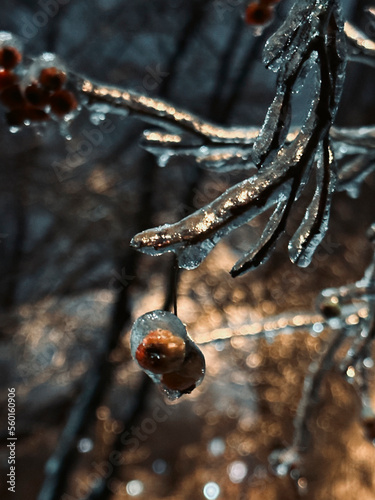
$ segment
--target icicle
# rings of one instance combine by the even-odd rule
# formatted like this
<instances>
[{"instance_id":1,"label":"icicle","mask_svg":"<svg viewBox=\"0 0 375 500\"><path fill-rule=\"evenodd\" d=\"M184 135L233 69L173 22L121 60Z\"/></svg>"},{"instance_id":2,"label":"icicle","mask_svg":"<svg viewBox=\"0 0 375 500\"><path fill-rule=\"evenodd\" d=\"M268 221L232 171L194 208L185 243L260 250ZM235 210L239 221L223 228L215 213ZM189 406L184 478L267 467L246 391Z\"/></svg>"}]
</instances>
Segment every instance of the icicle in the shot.
<instances>
[{"instance_id":1,"label":"icicle","mask_svg":"<svg viewBox=\"0 0 375 500\"><path fill-rule=\"evenodd\" d=\"M290 118L289 106L284 110L285 93L279 89L273 101L268 109L264 122L258 137L255 142L253 150L253 159L255 163L259 163L262 157L266 156L273 142L275 136L280 130L280 121L283 120L288 119L288 123L284 123L282 128L286 137ZM283 111L282 116L281 118L281 112Z\"/></svg>"},{"instance_id":2,"label":"icicle","mask_svg":"<svg viewBox=\"0 0 375 500\"><path fill-rule=\"evenodd\" d=\"M293 167L293 162L287 163L280 162L261 170L259 174L241 182L229 189L212 203L174 224L170 224L147 230L135 236L130 244L143 252L155 255L173 251L178 255L180 268L192 269L198 266L218 241L229 232L250 220L278 202L281 196L290 189L290 182L287 178L287 171Z\"/></svg>"},{"instance_id":3,"label":"icicle","mask_svg":"<svg viewBox=\"0 0 375 500\"><path fill-rule=\"evenodd\" d=\"M292 262L296 263L301 267L307 267L310 263L316 248L321 242L327 230L330 212L331 198L334 191L336 180L336 174L333 165L333 155L328 145L327 145L324 151L320 151L317 166L316 190L302 223L292 238L289 243L289 252Z\"/></svg>"},{"instance_id":4,"label":"icicle","mask_svg":"<svg viewBox=\"0 0 375 500\"><path fill-rule=\"evenodd\" d=\"M288 195L287 193L283 193L266 226L261 236L248 252L238 261L231 271L231 275L234 277L239 275L245 272L251 268L259 265L266 261L274 247L276 240L272 240L278 229L285 210L285 205Z\"/></svg>"}]
</instances>

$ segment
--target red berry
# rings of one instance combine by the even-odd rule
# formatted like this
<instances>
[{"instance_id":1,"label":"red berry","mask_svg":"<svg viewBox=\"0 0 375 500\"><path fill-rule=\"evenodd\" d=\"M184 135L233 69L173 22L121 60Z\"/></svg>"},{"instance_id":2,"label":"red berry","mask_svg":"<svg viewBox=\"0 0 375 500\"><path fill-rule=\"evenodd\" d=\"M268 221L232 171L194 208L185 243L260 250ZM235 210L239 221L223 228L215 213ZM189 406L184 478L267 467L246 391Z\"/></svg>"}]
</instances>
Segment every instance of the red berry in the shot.
<instances>
[{"instance_id":1,"label":"red berry","mask_svg":"<svg viewBox=\"0 0 375 500\"><path fill-rule=\"evenodd\" d=\"M25 92L25 96L28 102L34 105L34 106L43 107L47 105L49 101L49 92L46 90L40 87L35 83L33 83L26 87Z\"/></svg>"},{"instance_id":2,"label":"red berry","mask_svg":"<svg viewBox=\"0 0 375 500\"><path fill-rule=\"evenodd\" d=\"M6 69L12 69L20 63L22 59L22 55L21 54L16 48L10 46L6 46L0 49L0 66L1 66Z\"/></svg>"},{"instance_id":3,"label":"red berry","mask_svg":"<svg viewBox=\"0 0 375 500\"><path fill-rule=\"evenodd\" d=\"M257 26L264 25L271 21L273 17L273 9L265 5L262 5L256 2L254 2L249 4L246 10L245 17L246 23L250 25Z\"/></svg>"},{"instance_id":4,"label":"red berry","mask_svg":"<svg viewBox=\"0 0 375 500\"><path fill-rule=\"evenodd\" d=\"M31 120L29 121L45 121L50 119L49 115L43 110L33 106L29 106L25 109L26 119L27 119Z\"/></svg>"},{"instance_id":5,"label":"red berry","mask_svg":"<svg viewBox=\"0 0 375 500\"><path fill-rule=\"evenodd\" d=\"M0 95L0 99L3 104L10 109L17 109L25 107L26 102L24 97L19 86L17 85L12 85L4 90Z\"/></svg>"},{"instance_id":6,"label":"red berry","mask_svg":"<svg viewBox=\"0 0 375 500\"><path fill-rule=\"evenodd\" d=\"M8 70L0 70L0 91L17 83L18 79L17 75L16 75L12 72Z\"/></svg>"},{"instance_id":7,"label":"red berry","mask_svg":"<svg viewBox=\"0 0 375 500\"><path fill-rule=\"evenodd\" d=\"M183 339L175 335L168 330L164 330L160 328L150 332L143 340L141 344L137 348L135 356L140 366L145 369L157 374L167 373L178 369L183 363L185 355L185 343Z\"/></svg>"},{"instance_id":8,"label":"red berry","mask_svg":"<svg viewBox=\"0 0 375 500\"><path fill-rule=\"evenodd\" d=\"M9 126L20 126L24 125L24 122L26 118L26 110L21 108L22 109L15 109L6 113L6 119Z\"/></svg>"},{"instance_id":9,"label":"red berry","mask_svg":"<svg viewBox=\"0 0 375 500\"><path fill-rule=\"evenodd\" d=\"M163 374L161 382L167 389L179 391L184 394L189 393L195 388L197 384L202 378L204 374L205 366L204 358L202 354L198 349L194 348L187 354L183 363L177 371Z\"/></svg>"},{"instance_id":10,"label":"red berry","mask_svg":"<svg viewBox=\"0 0 375 500\"><path fill-rule=\"evenodd\" d=\"M66 74L62 71L54 67L49 67L51 68L46 68L42 70L39 77L39 81L45 89L53 91L61 89L61 88L65 82L66 78Z\"/></svg>"},{"instance_id":11,"label":"red berry","mask_svg":"<svg viewBox=\"0 0 375 500\"><path fill-rule=\"evenodd\" d=\"M75 96L69 91L63 89L55 92L50 98L50 103L52 112L58 116L64 116L72 111L77 108L77 102Z\"/></svg>"}]
</instances>

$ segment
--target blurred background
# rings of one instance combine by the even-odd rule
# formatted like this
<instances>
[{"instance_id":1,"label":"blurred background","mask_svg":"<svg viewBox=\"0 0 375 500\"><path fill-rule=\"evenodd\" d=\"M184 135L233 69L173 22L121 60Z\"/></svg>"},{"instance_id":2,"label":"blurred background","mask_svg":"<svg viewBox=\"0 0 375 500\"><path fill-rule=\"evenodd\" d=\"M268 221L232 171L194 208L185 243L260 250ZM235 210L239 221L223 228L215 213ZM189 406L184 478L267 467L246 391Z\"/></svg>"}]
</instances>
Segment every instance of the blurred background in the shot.
<instances>
[{"instance_id":1,"label":"blurred background","mask_svg":"<svg viewBox=\"0 0 375 500\"><path fill-rule=\"evenodd\" d=\"M140 230L176 220L208 202L244 177L234 174L218 175L202 171L188 160L160 169L152 156L139 147L138 140L147 126L136 118L91 115L84 109L70 126L71 140L67 140L53 123L42 133L27 128L16 134L10 132L1 113L0 222L0 344L0 494L3 499L78 500L85 498L141 499L256 499L278 500L304 498L314 500L375 499L375 451L359 424L359 403L353 388L334 372L326 376L322 398L311 421L312 440L307 453L301 480L272 475L267 458L271 451L291 444L294 416L309 363L322 351L330 332L317 337L302 328L293 335L279 335L273 343L237 338L204 346L208 373L200 388L174 405L167 404L155 385L148 383L130 356L129 333L133 321L142 313L170 305L173 262L170 256L152 258L130 250L128 241ZM26 55L35 56L47 51L57 53L70 69L102 82L161 97L217 123L260 126L274 94L276 76L262 66L261 54L265 41L287 15L292 3L282 0L275 12L275 21L258 37L242 20L247 3L242 0L132 0L1 1L0 29L20 35ZM218 328L237 329L273 315L314 312L316 296L323 288L351 283L361 278L371 259L371 248L364 234L374 219L374 175L365 180L357 200L342 193L335 195L328 234L308 269L293 267L287 256L287 236L281 240L271 259L258 270L233 280L227 271L262 230L264 218L247 225L219 244L198 269L180 274L178 314L196 341ZM337 124L344 126L373 125L375 69L350 62ZM16 387L17 415L16 494L7 491L7 396L9 387ZM364 9L370 2L347 0L345 4L345 17L372 36ZM293 214L286 233L293 234L303 214L303 206Z\"/></svg>"}]
</instances>

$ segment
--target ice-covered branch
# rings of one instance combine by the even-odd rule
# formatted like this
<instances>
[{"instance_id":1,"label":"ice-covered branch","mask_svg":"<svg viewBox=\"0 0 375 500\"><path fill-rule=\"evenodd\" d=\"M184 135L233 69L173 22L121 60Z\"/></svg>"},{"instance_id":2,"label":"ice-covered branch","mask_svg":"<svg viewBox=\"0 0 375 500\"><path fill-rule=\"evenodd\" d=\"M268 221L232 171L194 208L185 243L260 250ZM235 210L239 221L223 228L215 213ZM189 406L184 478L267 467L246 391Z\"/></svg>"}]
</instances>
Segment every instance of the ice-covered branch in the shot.
<instances>
[{"instance_id":1,"label":"ice-covered branch","mask_svg":"<svg viewBox=\"0 0 375 500\"><path fill-rule=\"evenodd\" d=\"M135 236L131 243L134 247L147 253L160 254L166 251L174 251L178 256L180 266L189 269L198 266L212 248L223 236L273 206L278 205L261 238L262 245L257 244L232 270L232 275L236 276L259 264L264 260L284 229L292 206L310 177L310 169L318 153L315 195L307 211L307 215L290 244L290 252L292 260L303 266L308 265L315 249L323 237L328 223L330 201L336 177L333 165L333 153L329 143L329 131L336 112L344 77L345 61L342 46L343 29L336 2L323 3L297 2L287 20L266 44L264 59L268 67L279 72L276 96L268 111L264 124L254 144L252 159L259 169L259 173L229 189L215 201L179 222L148 230ZM302 72L310 75L315 82L315 92L307 118L301 130L294 137L288 136L292 93L300 84ZM251 129L252 140L255 132Z\"/></svg>"},{"instance_id":2,"label":"ice-covered branch","mask_svg":"<svg viewBox=\"0 0 375 500\"><path fill-rule=\"evenodd\" d=\"M177 132L185 132L207 143L232 143L251 144L254 139L254 129L243 127L221 127L205 121L189 112L180 110L163 100L146 96L129 90L125 90L94 83L76 76L76 86L78 90L87 100L87 105L92 109L106 112L111 111L126 115L130 113L135 115L170 131L168 136L160 136L160 140L169 144L178 144L181 140L180 136L173 134Z\"/></svg>"},{"instance_id":3,"label":"ice-covered branch","mask_svg":"<svg viewBox=\"0 0 375 500\"><path fill-rule=\"evenodd\" d=\"M232 187L211 203L180 221L147 230L135 236L132 242L133 247L151 255L174 251L178 257L180 266L189 269L198 266L218 241L228 233L269 209L272 215L261 236L232 269L232 275L236 276L260 264L268 257L284 230L295 202L300 196L306 184L315 183L315 194L306 208L305 217L288 245L291 260L301 266L307 266L327 230L332 196L335 189L345 189L354 197L362 180L373 170L375 156L373 127L358 130L332 128L340 97L345 73L346 48L349 27L344 28L337 0L313 1L304 0L295 3L286 20L267 42L264 53L264 62L268 68L278 73L276 93L260 130L255 127L225 127L208 122L161 99L145 96L129 90L96 83L71 71L66 71L67 80L79 103L93 112L131 114L159 128L144 133L142 146L156 156L160 165L165 166L172 157L192 156L200 166L220 172L239 169L251 177ZM300 128L291 128L290 123L293 112L293 96L302 86L308 76L313 89L305 120ZM60 113L65 105L70 112L78 113L70 93L63 89L51 94L50 99L59 93L66 98L55 111ZM33 88L32 92L46 91L41 80L42 88ZM35 61L31 63L30 72L35 72ZM43 65L49 59L45 55Z\"/></svg>"},{"instance_id":4,"label":"ice-covered branch","mask_svg":"<svg viewBox=\"0 0 375 500\"><path fill-rule=\"evenodd\" d=\"M348 58L353 61L362 63L371 66L375 66L375 42L367 37L365 34L351 24L347 22L345 24L345 33L347 42L348 52Z\"/></svg>"}]
</instances>

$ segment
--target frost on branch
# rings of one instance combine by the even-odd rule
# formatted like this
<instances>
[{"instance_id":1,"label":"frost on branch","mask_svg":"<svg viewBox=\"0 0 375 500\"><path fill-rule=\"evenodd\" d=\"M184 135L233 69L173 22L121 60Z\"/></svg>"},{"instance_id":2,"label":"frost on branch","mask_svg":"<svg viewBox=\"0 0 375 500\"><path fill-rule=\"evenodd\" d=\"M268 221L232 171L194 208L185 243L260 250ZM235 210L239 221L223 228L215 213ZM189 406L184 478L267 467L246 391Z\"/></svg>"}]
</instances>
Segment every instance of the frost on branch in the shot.
<instances>
[{"instance_id":1,"label":"frost on branch","mask_svg":"<svg viewBox=\"0 0 375 500\"><path fill-rule=\"evenodd\" d=\"M268 255L285 228L291 209L307 183L313 182L312 167L315 172L316 187L314 196L306 211L306 215L289 245L290 258L301 266L307 266L317 246L323 238L328 225L330 202L336 179L333 151L330 145L329 132L336 113L341 93L345 69L345 60L343 46L343 28L337 2L305 2L296 2L287 20L269 40L265 49L264 60L268 68L278 72L276 95L269 109L263 126L256 140L250 157L248 143L242 161L246 168L256 164L258 173L230 188L213 202L178 222L147 230L135 236L132 241L132 246L146 253L157 254L172 251L176 253L181 267L189 269L197 267L221 238L236 228L248 222L266 210L273 207L273 213L259 241L232 269L231 274L236 276L262 263ZM292 94L300 88L301 81L307 77L314 81L314 90L309 111L300 130L291 135L290 124ZM224 130L213 137L202 127L194 127L195 134L205 135L211 147L218 140L225 141L226 150L222 152L221 163L225 163L224 153L233 161L234 156L229 148L237 148L237 155L242 153L237 144L244 145L245 135L231 142L229 130ZM149 140L151 150L156 147Z\"/></svg>"}]
</instances>

